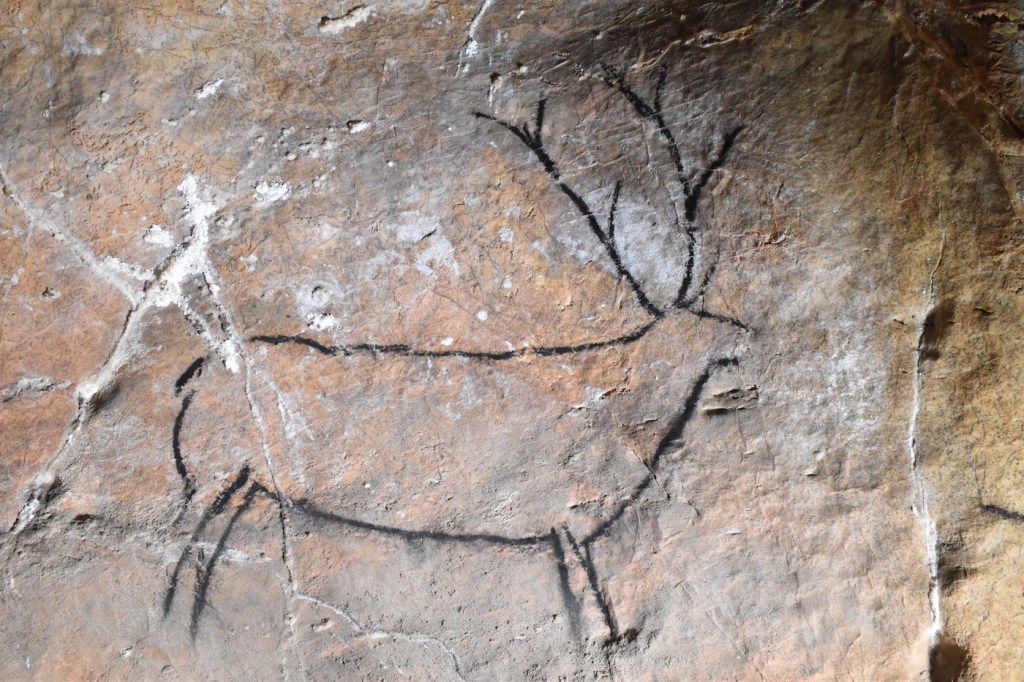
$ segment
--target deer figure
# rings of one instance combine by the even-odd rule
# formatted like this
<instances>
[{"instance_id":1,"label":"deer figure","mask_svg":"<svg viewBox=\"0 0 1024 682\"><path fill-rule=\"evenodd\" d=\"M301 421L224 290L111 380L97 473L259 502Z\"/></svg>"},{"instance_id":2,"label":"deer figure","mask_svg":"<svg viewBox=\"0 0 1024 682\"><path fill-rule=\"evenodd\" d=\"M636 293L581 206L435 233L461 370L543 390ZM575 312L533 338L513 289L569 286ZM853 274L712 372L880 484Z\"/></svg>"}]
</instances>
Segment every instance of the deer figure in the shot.
<instances>
[{"instance_id":1,"label":"deer figure","mask_svg":"<svg viewBox=\"0 0 1024 682\"><path fill-rule=\"evenodd\" d=\"M557 520L536 519L533 533L509 535L394 526L336 512L312 501L288 496L275 481L264 480L249 463L242 465L200 516L174 566L162 601L165 618L181 595L186 566L195 558L189 625L194 640L209 602L210 584L235 527L257 499L269 500L276 507L287 550L288 518L303 518L305 522L385 537L401 542L501 549L525 554L550 563L558 578L562 608L573 635L579 641L587 628L584 600L589 599L599 613L607 643L624 638L593 556L626 512L644 503L645 495L656 484L670 450L679 447L707 385L714 375L739 364L737 356L728 353L707 358L698 369L680 405L643 459L647 472L613 507L594 514L583 528L574 528ZM743 129L740 125L726 131L704 168L688 169L676 136L665 117L661 101L669 69L660 67L651 96L644 97L617 68L601 63L594 74L605 86L622 97L639 119L653 130L672 164L672 178L682 199L682 211L676 211L675 230L684 247L684 265L670 301L658 303L624 257L618 211L624 181L616 180L607 205L600 210L569 182L546 142L545 119L549 98L537 100L532 122L515 123L478 110L472 115L483 124L510 135L522 145L569 204L592 238L599 243L618 280L628 287L637 307L649 319L625 334L571 344L494 348L462 347L422 348L410 343L380 343L364 341L328 344L304 335L265 333L252 336L248 342L270 349L289 345L343 363L361 356L380 364L395 358L434 360L453 358L464 362L496 365L527 357L579 356L637 343L670 317L686 316L713 321L744 332L748 327L732 316L706 310L700 303L715 273L715 263L700 254L701 212L711 179L724 165ZM181 404L171 430L171 452L182 490L178 520L185 517L196 493L195 454L189 452L182 435L208 360L200 356L182 372L174 387ZM208 556L197 549L214 519L227 513L228 519ZM325 603L321 604L339 611L357 634L373 632L348 613ZM571 570L583 572L587 596L572 588ZM290 577L296 597L322 603L319 599L302 591L294 574ZM460 676L458 659L446 647Z\"/></svg>"}]
</instances>

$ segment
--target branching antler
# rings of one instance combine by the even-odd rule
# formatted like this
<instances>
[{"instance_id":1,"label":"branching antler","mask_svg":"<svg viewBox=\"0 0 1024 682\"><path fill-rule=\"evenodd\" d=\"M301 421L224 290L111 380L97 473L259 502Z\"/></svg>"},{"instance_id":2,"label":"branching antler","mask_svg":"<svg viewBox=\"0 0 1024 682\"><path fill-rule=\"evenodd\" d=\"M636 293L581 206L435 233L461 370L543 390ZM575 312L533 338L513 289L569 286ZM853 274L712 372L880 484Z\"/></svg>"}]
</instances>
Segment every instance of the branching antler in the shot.
<instances>
[{"instance_id":1,"label":"branching antler","mask_svg":"<svg viewBox=\"0 0 1024 682\"><path fill-rule=\"evenodd\" d=\"M717 267L714 261L705 266L699 286L693 287L700 199L715 170L720 169L743 127L738 127L725 134L720 152L705 169L689 174L684 169L680 149L662 113L661 95L668 71L663 66L650 101L637 94L614 68L601 64L603 81L621 93L641 118L654 124L666 143L683 196L683 228L687 242L685 273L671 304L663 308L651 301L641 283L624 263L616 239L616 218L623 182L615 181L603 226L590 204L563 179L558 165L544 145L543 129L547 99L539 99L532 124L516 125L479 111L474 116L491 121L512 133L533 153L551 180L568 199L602 245L620 280L625 280L650 319L632 331L622 335L584 343L530 347L497 351L450 348L434 351L403 344L362 343L329 345L302 336L256 335L250 340L271 345L299 344L326 356L393 355L427 358L464 358L485 361L499 361L528 356L550 357L580 353L637 342L674 310L747 328L734 318L693 308L703 295ZM308 501L292 499L275 484L273 490L255 480L249 464L244 462L231 482L224 486L201 516L177 558L162 603L163 617L168 617L178 592L186 564L194 554L196 566L189 621L190 636L195 643L215 572L237 525L260 495L277 506L283 530L283 561L288 565L286 508L315 521L419 543L428 542L513 548L533 554L549 553L558 566L562 598L576 639L581 631L580 603L570 584L565 548L554 526L547 532L516 536L403 528L345 516L318 507ZM562 528L567 545L587 574L587 588L593 593L613 642L620 637L611 601L602 587L592 552L629 509L635 508L654 483L663 457L679 444L713 373L739 364L736 357L715 358L705 366L648 460L643 460L648 472L610 512L594 518L595 526L578 541L566 523ZM171 433L171 453L183 487L180 520L198 490L182 449L182 429L197 389L193 388L184 393ZM197 358L174 383L175 395L180 395L202 372L205 358ZM212 521L223 515L228 516L209 558L200 543ZM1019 515L993 506L985 510L1019 521ZM303 596L293 577L293 595Z\"/></svg>"},{"instance_id":2,"label":"branching antler","mask_svg":"<svg viewBox=\"0 0 1024 682\"><path fill-rule=\"evenodd\" d=\"M586 221L591 231L603 245L620 278L625 280L633 291L640 305L653 317L660 318L665 312L651 302L639 282L623 263L614 238L614 216L615 206L618 200L619 184L614 194L607 227L603 229L594 212L586 201L562 179L557 165L543 146L542 129L546 98L542 98L538 103L535 119L535 128L531 133L528 124L517 126L482 112L475 112L476 117L492 121L510 131L518 138L533 152L553 181Z\"/></svg>"},{"instance_id":3,"label":"branching antler","mask_svg":"<svg viewBox=\"0 0 1024 682\"><path fill-rule=\"evenodd\" d=\"M662 63L652 102L647 102L628 85L622 75L613 67L603 63L599 66L602 72L601 77L605 83L619 91L641 118L652 123L665 142L684 196L684 228L687 238L687 258L684 276L673 302L673 308L689 310L699 316L722 320L741 326L736 320L724 316L692 310L692 304L702 295L710 276L705 278L697 292L690 296L690 291L693 281L696 256L696 241L698 226L696 221L700 198L715 170L721 168L743 126L738 126L725 134L720 152L698 176L686 173L677 141L664 118L662 110L661 95L667 76L667 66Z\"/></svg>"},{"instance_id":4,"label":"branching antler","mask_svg":"<svg viewBox=\"0 0 1024 682\"><path fill-rule=\"evenodd\" d=\"M702 296L708 285L714 266L709 267L697 291L692 291L696 261L696 248L698 229L697 218L700 199L715 170L721 168L737 137L744 127L739 126L726 133L719 154L698 174L690 174L685 170L678 143L663 115L661 96L667 77L667 67L661 66L652 101L645 100L630 86L616 69L606 64L601 64L602 81L619 91L641 118L654 124L658 133L666 143L683 196L686 243L686 260L684 274L671 305L675 309L687 310L699 317L719 320L741 328L746 326L734 318L693 308L695 302ZM557 164L544 147L542 136L543 119L547 100L542 99L538 102L533 131L526 123L519 126L498 119L486 113L476 112L476 117L492 121L511 132L533 152L556 185L570 200L582 217L586 220L591 231L601 242L615 267L617 274L629 284L641 306L656 319L662 317L666 312L651 301L640 283L624 264L615 239L615 212L621 189L621 181L616 183L606 227L602 228L589 204L562 179Z\"/></svg>"},{"instance_id":5,"label":"branching antler","mask_svg":"<svg viewBox=\"0 0 1024 682\"><path fill-rule=\"evenodd\" d=\"M560 168L544 144L544 126L547 98L538 99L532 123L514 124L483 112L474 112L475 117L492 122L510 132L531 151L556 187L565 195L603 247L619 278L627 283L639 304L653 319L626 334L597 341L564 345L528 347L512 350L443 349L437 350L418 348L404 343L390 344L366 343L327 345L300 335L261 334L250 337L252 341L276 345L288 343L306 346L324 355L397 355L432 358L455 357L489 361L502 361L523 356L558 356L629 344L641 339L661 321L669 310L684 310L700 318L717 320L742 329L748 328L736 318L694 307L704 294L716 269L714 262L705 267L699 286L693 287L696 263L697 217L701 197L715 170L720 169L743 127L739 126L725 134L720 152L701 173L691 174L685 170L679 146L663 115L661 97L667 77L667 68L661 68L651 101L640 96L613 67L601 63L602 81L619 91L642 119L653 123L666 144L684 197L684 224L682 228L686 238L686 260L684 274L670 306L664 309L653 302L638 279L624 263L616 238L616 215L623 184L621 180L616 181L603 226L592 206L563 179Z\"/></svg>"}]
</instances>

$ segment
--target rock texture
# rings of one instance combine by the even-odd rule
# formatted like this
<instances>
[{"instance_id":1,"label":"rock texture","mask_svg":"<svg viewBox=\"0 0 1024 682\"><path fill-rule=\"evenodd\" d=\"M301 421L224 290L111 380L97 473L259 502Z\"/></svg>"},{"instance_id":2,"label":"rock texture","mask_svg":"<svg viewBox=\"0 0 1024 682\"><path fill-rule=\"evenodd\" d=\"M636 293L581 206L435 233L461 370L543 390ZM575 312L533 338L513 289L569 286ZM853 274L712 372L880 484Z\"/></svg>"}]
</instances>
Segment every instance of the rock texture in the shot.
<instances>
[{"instance_id":1,"label":"rock texture","mask_svg":"<svg viewBox=\"0 0 1024 682\"><path fill-rule=\"evenodd\" d=\"M11 2L0 8L0 504L2 564L0 674L3 679L692 679L994 680L1019 676L1024 526L1017 384L1022 313L1020 11L1006 2L586 2L543 4L385 0L378 2Z\"/></svg>"}]
</instances>

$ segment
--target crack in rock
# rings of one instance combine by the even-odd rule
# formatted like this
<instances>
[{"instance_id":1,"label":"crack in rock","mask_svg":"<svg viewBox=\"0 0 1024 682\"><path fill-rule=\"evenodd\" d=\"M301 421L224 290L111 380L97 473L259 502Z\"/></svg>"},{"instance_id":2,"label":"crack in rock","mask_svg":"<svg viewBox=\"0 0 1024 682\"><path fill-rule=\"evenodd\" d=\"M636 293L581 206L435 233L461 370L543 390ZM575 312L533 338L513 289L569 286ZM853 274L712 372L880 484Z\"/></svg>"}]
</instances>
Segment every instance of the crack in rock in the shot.
<instances>
[{"instance_id":1,"label":"crack in rock","mask_svg":"<svg viewBox=\"0 0 1024 682\"><path fill-rule=\"evenodd\" d=\"M0 390L0 405L19 398L37 398L51 391L65 389L71 385L71 381L67 380L58 382L48 377L24 377Z\"/></svg>"}]
</instances>

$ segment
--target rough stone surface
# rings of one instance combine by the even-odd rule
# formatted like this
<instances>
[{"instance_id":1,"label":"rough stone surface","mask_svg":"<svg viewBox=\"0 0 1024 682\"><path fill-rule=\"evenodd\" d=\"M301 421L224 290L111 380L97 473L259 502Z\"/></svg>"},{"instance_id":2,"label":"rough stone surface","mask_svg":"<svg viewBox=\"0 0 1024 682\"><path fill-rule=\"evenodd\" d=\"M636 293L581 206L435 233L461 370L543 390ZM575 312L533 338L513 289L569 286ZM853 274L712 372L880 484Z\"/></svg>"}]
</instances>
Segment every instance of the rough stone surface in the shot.
<instances>
[{"instance_id":1,"label":"rough stone surface","mask_svg":"<svg viewBox=\"0 0 1024 682\"><path fill-rule=\"evenodd\" d=\"M13 2L0 7L0 561L0 676L4 679L692 679L996 680L1020 675L1023 525L1019 341L1024 313L1020 10L1008 3L872 2L379 2Z\"/></svg>"}]
</instances>

